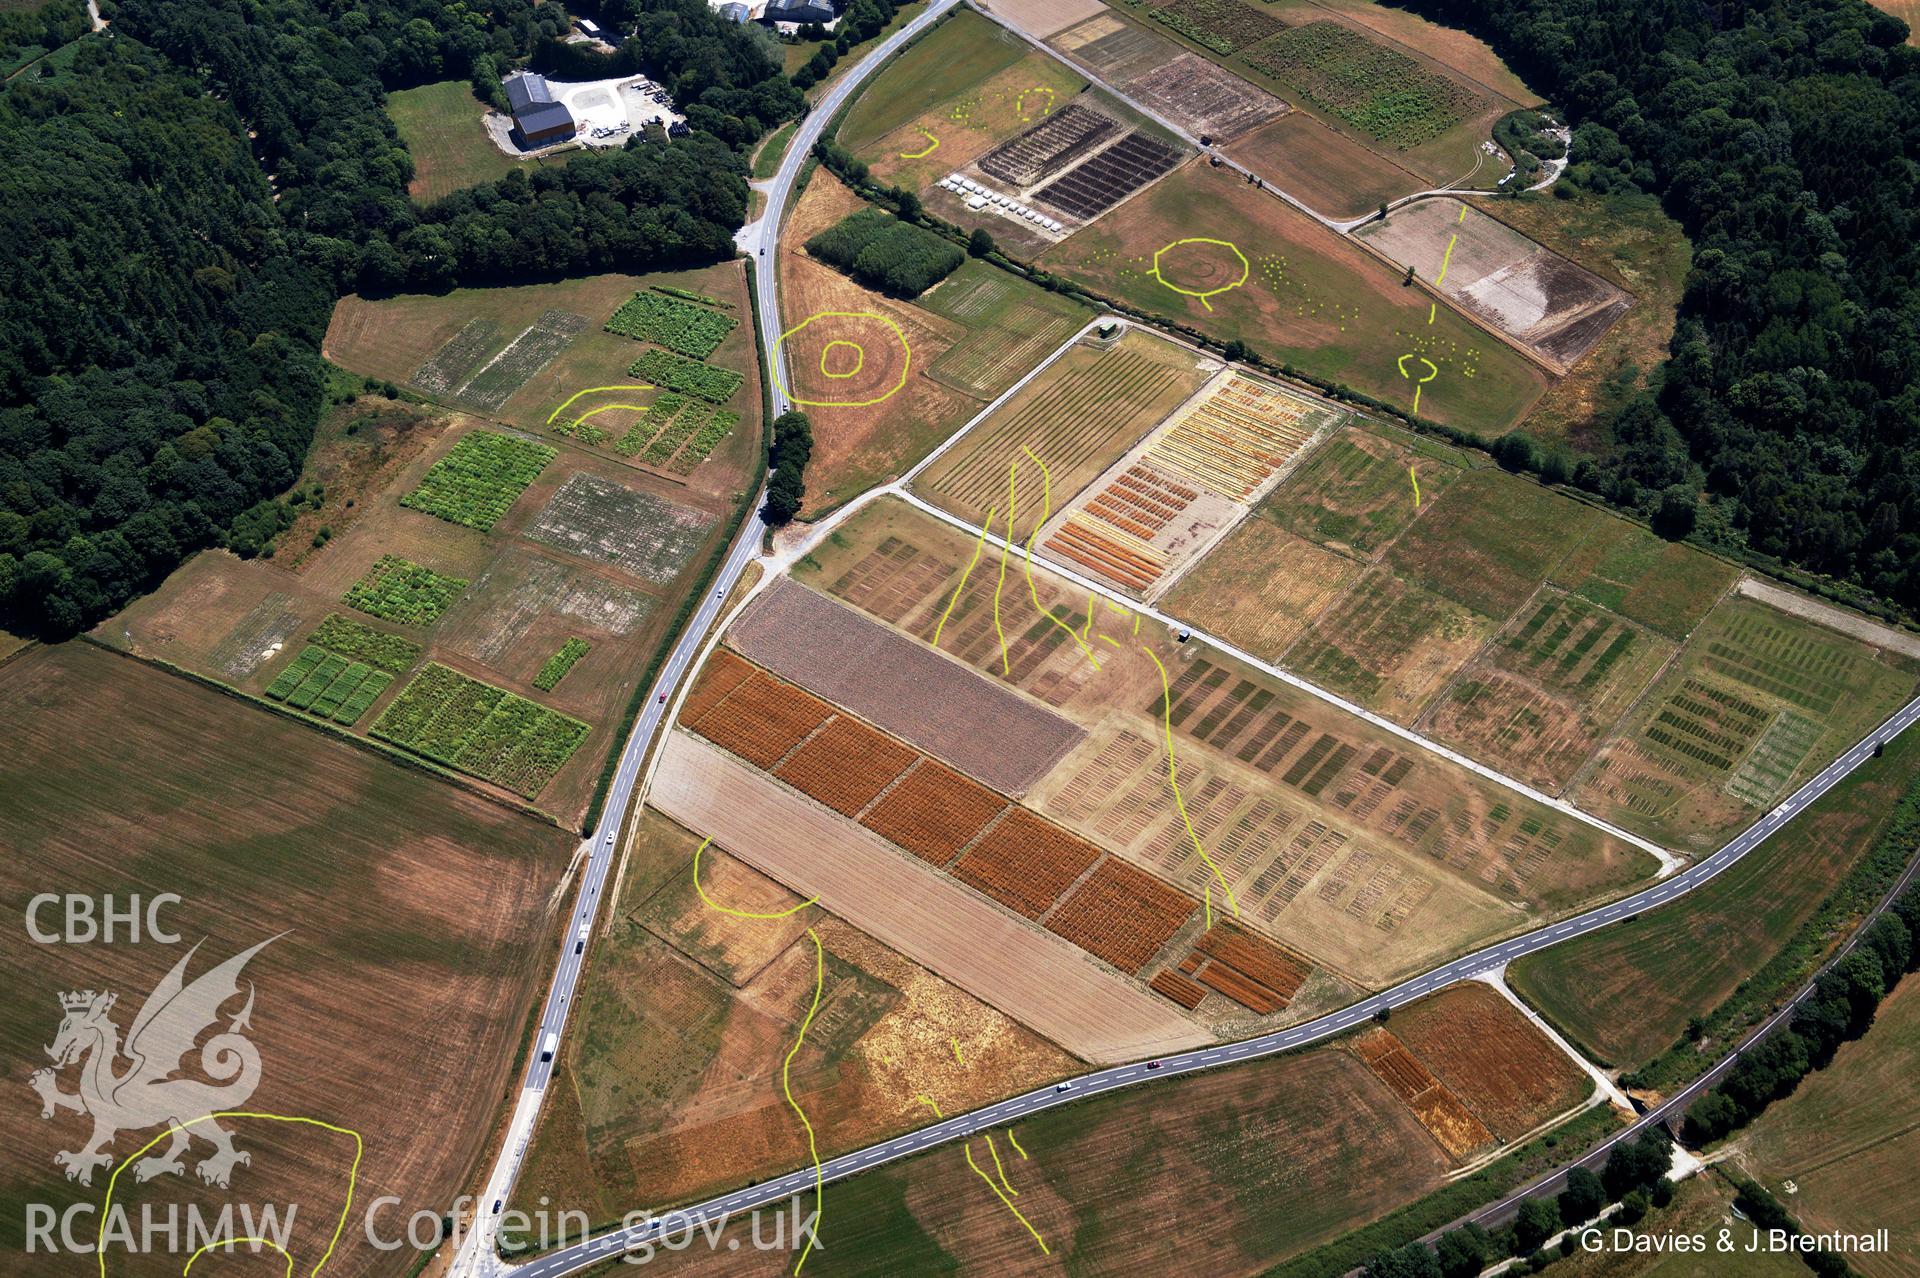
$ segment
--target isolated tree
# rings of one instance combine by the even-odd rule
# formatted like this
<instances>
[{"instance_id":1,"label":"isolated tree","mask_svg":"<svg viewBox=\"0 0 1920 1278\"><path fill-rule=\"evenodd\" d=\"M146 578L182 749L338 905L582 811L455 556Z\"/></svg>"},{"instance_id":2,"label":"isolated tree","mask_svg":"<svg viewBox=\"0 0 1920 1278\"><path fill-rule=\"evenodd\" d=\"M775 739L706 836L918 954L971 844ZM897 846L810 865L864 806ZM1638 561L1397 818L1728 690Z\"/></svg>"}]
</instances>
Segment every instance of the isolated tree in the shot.
<instances>
[{"instance_id":1,"label":"isolated tree","mask_svg":"<svg viewBox=\"0 0 1920 1278\"><path fill-rule=\"evenodd\" d=\"M1490 1253L1489 1241L1485 1230L1476 1224L1470 1222L1442 1235L1436 1245L1436 1255L1442 1278L1473 1278L1486 1266Z\"/></svg>"},{"instance_id":2,"label":"isolated tree","mask_svg":"<svg viewBox=\"0 0 1920 1278\"><path fill-rule=\"evenodd\" d=\"M987 257L995 251L996 245L994 238L983 226L973 229L968 242L968 252L977 259Z\"/></svg>"}]
</instances>

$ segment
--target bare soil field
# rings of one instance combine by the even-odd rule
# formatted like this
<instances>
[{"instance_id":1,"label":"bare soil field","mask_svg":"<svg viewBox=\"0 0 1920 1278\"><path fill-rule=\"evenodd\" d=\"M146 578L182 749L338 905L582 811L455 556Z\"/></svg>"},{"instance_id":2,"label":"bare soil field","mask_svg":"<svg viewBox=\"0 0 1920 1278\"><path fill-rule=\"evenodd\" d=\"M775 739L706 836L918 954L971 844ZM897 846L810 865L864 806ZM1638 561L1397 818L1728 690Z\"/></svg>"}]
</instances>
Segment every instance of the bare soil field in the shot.
<instances>
[{"instance_id":1,"label":"bare soil field","mask_svg":"<svg viewBox=\"0 0 1920 1278\"><path fill-rule=\"evenodd\" d=\"M1596 764L1582 775L1573 792L1585 807L1670 846L1700 849L1714 847L1892 712L1911 695L1920 664L1746 598L1728 597L1700 625L1660 680L1603 747Z\"/></svg>"},{"instance_id":2,"label":"bare soil field","mask_svg":"<svg viewBox=\"0 0 1920 1278\"><path fill-rule=\"evenodd\" d=\"M1276 661L1360 570L1352 561L1285 531L1265 518L1245 518L1220 542L1188 570L1161 600L1163 608L1266 660Z\"/></svg>"},{"instance_id":3,"label":"bare soil field","mask_svg":"<svg viewBox=\"0 0 1920 1278\"><path fill-rule=\"evenodd\" d=\"M259 1051L260 1084L238 1109L316 1118L358 1131L366 1143L347 1227L327 1271L400 1278L417 1255L371 1248L359 1213L379 1195L396 1194L403 1205L380 1222L446 1209L481 1160L557 929L550 899L574 842L567 834L423 774L83 641L24 654L0 670L0 722L7 736L0 842L11 850L0 870L9 903L52 889L125 901L170 890L184 899L161 915L182 942L9 947L0 964L10 991L5 1038L12 1059L43 1064L61 1018L60 993L88 989L118 994L110 1019L124 1031L165 975L197 943L188 981L264 942L236 984L256 989L246 1036ZM230 1192L206 1187L192 1169L210 1150L196 1140L184 1176L116 1186L116 1202L167 1208L187 1201L214 1217L224 1205L277 1203L294 1221L291 1250L303 1269L318 1264L341 1211L354 1151L350 1138L291 1124L233 1119L234 1142L252 1161L232 1169ZM24 1202L98 1204L109 1172L95 1168L88 1186L66 1180L53 1155L85 1146L89 1123L71 1112L44 1123L32 1102L12 1107L4 1123L12 1158L5 1173L6 1245L20 1251ZM112 1141L116 1167L155 1131ZM217 1020L223 1028L239 1013L244 991L236 988Z\"/></svg>"},{"instance_id":4,"label":"bare soil field","mask_svg":"<svg viewBox=\"0 0 1920 1278\"><path fill-rule=\"evenodd\" d=\"M1067 351L935 461L914 482L915 489L930 500L978 525L993 521L996 530L1023 541L1053 510L1061 507L1219 370L1218 363L1130 326L1118 343L1108 346L1087 338Z\"/></svg>"},{"instance_id":5,"label":"bare soil field","mask_svg":"<svg viewBox=\"0 0 1920 1278\"><path fill-rule=\"evenodd\" d=\"M1105 6L1096 0L991 0L982 7L996 18L1039 39L1045 39L1066 28L1105 11Z\"/></svg>"},{"instance_id":6,"label":"bare soil field","mask_svg":"<svg viewBox=\"0 0 1920 1278\"><path fill-rule=\"evenodd\" d=\"M1129 24L1109 10L1067 29L1062 29L1049 40L1055 48L1091 68L1097 76L1119 91L1137 99L1191 133L1221 139L1230 138L1290 109L1281 99L1155 33Z\"/></svg>"},{"instance_id":7,"label":"bare soil field","mask_svg":"<svg viewBox=\"0 0 1920 1278\"><path fill-rule=\"evenodd\" d=\"M515 1202L528 1206L545 1194L556 1209L580 1209L596 1222L806 1164L805 1134L781 1090L781 1070L814 994L815 958L808 928L821 940L822 997L789 1080L827 1155L913 1126L925 1112L914 1095L930 1086L970 1106L1043 1083L1076 1067L1073 1058L1003 1015L816 907L780 921L730 919L701 902L691 886L691 858L700 839L648 808L641 816L620 879L618 908L598 941L583 985L581 1034L569 1036ZM702 857L701 883L712 898L737 907L777 910L800 899L711 846ZM759 965L738 988L705 965L719 948ZM670 914L682 919L669 943L650 929Z\"/></svg>"},{"instance_id":8,"label":"bare soil field","mask_svg":"<svg viewBox=\"0 0 1920 1278\"><path fill-rule=\"evenodd\" d=\"M795 399L820 401L803 405L811 420L814 440L804 515L817 515L905 471L976 412L982 402L930 378L926 371L967 334L963 326L926 310L872 292L799 250L807 235L838 220L859 202L829 174L816 171L796 208L781 260L784 321L790 328L781 349L795 383L788 390ZM848 378L826 375L844 369L826 362L830 342L855 343L860 353L858 371ZM825 404L861 404L856 407L829 407ZM811 317L821 317L796 332Z\"/></svg>"},{"instance_id":9,"label":"bare soil field","mask_svg":"<svg viewBox=\"0 0 1920 1278\"><path fill-rule=\"evenodd\" d=\"M993 1139L1021 1215L1047 1244L1047 1253L970 1167L965 1150L951 1147L851 1180L839 1188L839 1216L831 1188L820 1241L845 1271L872 1274L1044 1275L1164 1272L1169 1261L1168 1221L1183 1216L1174 1261L1179 1272L1248 1276L1352 1229L1442 1184L1448 1161L1393 1091L1347 1050L1328 1047L1214 1071L1044 1114L1018 1125L1011 1134L1026 1157L1016 1155L1004 1131ZM742 1223L710 1250L704 1243L651 1261L673 1275L776 1275L793 1267L789 1252L753 1252ZM971 1141L973 1164L995 1175L984 1135Z\"/></svg>"},{"instance_id":10,"label":"bare soil field","mask_svg":"<svg viewBox=\"0 0 1920 1278\"><path fill-rule=\"evenodd\" d=\"M1427 713L1423 725L1431 735L1549 792L1561 789L1676 651L1678 647L1583 599L1544 588L1460 674Z\"/></svg>"},{"instance_id":11,"label":"bare soil field","mask_svg":"<svg viewBox=\"0 0 1920 1278\"><path fill-rule=\"evenodd\" d=\"M1481 982L1465 982L1396 1011L1390 1023L1394 1036L1496 1136L1509 1143L1587 1099L1594 1085L1581 1068L1499 993Z\"/></svg>"},{"instance_id":12,"label":"bare soil field","mask_svg":"<svg viewBox=\"0 0 1920 1278\"><path fill-rule=\"evenodd\" d=\"M661 810L797 892L818 899L823 907L1090 1062L1124 1060L1208 1041L1210 1036L1170 1007L1092 962L1077 947L992 906L857 826L788 792L703 743L676 732L664 748L652 796Z\"/></svg>"},{"instance_id":13,"label":"bare soil field","mask_svg":"<svg viewBox=\"0 0 1920 1278\"><path fill-rule=\"evenodd\" d=\"M1519 421L1548 384L1545 374L1516 351L1459 314L1441 311L1429 322L1429 298L1384 262L1231 172L1196 161L1186 164L1116 210L1041 256L1041 266L1087 284L1092 290L1185 323L1223 343L1238 339L1267 358L1283 358L1303 371L1400 404L1411 404L1417 363L1403 376L1399 357L1424 357L1440 370L1423 389L1420 413L1427 418L1498 434ZM1155 263L1155 255L1197 235L1226 243L1179 245L1176 258Z\"/></svg>"},{"instance_id":14,"label":"bare soil field","mask_svg":"<svg viewBox=\"0 0 1920 1278\"><path fill-rule=\"evenodd\" d=\"M729 631L729 641L749 658L847 708L1006 793L1020 794L1085 738L1083 728L977 677L957 663L790 579L776 584L753 603ZM795 635L808 636L804 646L793 643Z\"/></svg>"},{"instance_id":15,"label":"bare soil field","mask_svg":"<svg viewBox=\"0 0 1920 1278\"><path fill-rule=\"evenodd\" d=\"M1521 343L1560 373L1566 372L1593 348L1629 307L1629 294L1538 244L1478 208L1447 196L1407 204L1384 220L1368 221L1356 234L1481 319Z\"/></svg>"},{"instance_id":16,"label":"bare soil field","mask_svg":"<svg viewBox=\"0 0 1920 1278\"><path fill-rule=\"evenodd\" d=\"M1374 211L1379 205L1427 188L1428 182L1334 130L1307 112L1293 111L1237 138L1222 148L1227 155L1323 215L1334 218L1356 217Z\"/></svg>"}]
</instances>

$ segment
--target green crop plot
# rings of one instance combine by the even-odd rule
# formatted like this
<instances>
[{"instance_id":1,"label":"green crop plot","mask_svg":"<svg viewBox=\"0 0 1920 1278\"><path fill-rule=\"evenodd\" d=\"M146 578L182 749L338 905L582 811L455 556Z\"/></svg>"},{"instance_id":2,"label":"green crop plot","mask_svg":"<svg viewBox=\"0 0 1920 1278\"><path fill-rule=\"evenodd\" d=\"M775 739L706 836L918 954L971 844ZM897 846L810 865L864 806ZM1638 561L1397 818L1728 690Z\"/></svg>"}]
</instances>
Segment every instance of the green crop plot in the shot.
<instances>
[{"instance_id":1,"label":"green crop plot","mask_svg":"<svg viewBox=\"0 0 1920 1278\"><path fill-rule=\"evenodd\" d=\"M309 644L270 684L264 695L289 706L349 727L361 717L393 677L361 661L352 661L346 656Z\"/></svg>"},{"instance_id":2,"label":"green crop plot","mask_svg":"<svg viewBox=\"0 0 1920 1278\"><path fill-rule=\"evenodd\" d=\"M641 418L614 444L614 450L623 456L631 457L642 452L656 435L661 432L688 403L687 397L674 392L661 393Z\"/></svg>"},{"instance_id":3,"label":"green crop plot","mask_svg":"<svg viewBox=\"0 0 1920 1278\"><path fill-rule=\"evenodd\" d=\"M648 350L632 365L630 371L632 375L670 390L704 399L717 404L730 399L743 384L743 375L732 370L714 367L660 350Z\"/></svg>"},{"instance_id":4,"label":"green crop plot","mask_svg":"<svg viewBox=\"0 0 1920 1278\"><path fill-rule=\"evenodd\" d=\"M453 449L426 473L417 487L401 499L401 505L465 526L488 532L558 452L550 446L493 432L473 431L462 437Z\"/></svg>"},{"instance_id":5,"label":"green crop plot","mask_svg":"<svg viewBox=\"0 0 1920 1278\"><path fill-rule=\"evenodd\" d=\"M403 636L380 630L334 612L325 619L309 638L309 642L391 673L403 672L418 660L423 650L421 645Z\"/></svg>"},{"instance_id":6,"label":"green crop plot","mask_svg":"<svg viewBox=\"0 0 1920 1278\"><path fill-rule=\"evenodd\" d=\"M1284 29L1284 24L1238 0L1175 0L1150 12L1154 19L1206 47L1224 55L1231 54L1237 49L1254 44Z\"/></svg>"},{"instance_id":7,"label":"green crop plot","mask_svg":"<svg viewBox=\"0 0 1920 1278\"><path fill-rule=\"evenodd\" d=\"M590 730L587 724L436 663L430 663L400 693L368 730L371 735L532 799L567 762Z\"/></svg>"},{"instance_id":8,"label":"green crop plot","mask_svg":"<svg viewBox=\"0 0 1920 1278\"><path fill-rule=\"evenodd\" d=\"M543 691L551 691L581 658L586 656L591 650L591 644L576 637L570 637L544 664L533 680L533 686Z\"/></svg>"},{"instance_id":9,"label":"green crop plot","mask_svg":"<svg viewBox=\"0 0 1920 1278\"><path fill-rule=\"evenodd\" d=\"M469 584L465 579L444 576L397 556L382 556L348 591L344 599L348 605L381 619L404 624L426 625L433 621L459 598Z\"/></svg>"},{"instance_id":10,"label":"green crop plot","mask_svg":"<svg viewBox=\"0 0 1920 1278\"><path fill-rule=\"evenodd\" d=\"M1378 140L1403 148L1430 142L1483 107L1482 101L1467 87L1430 71L1413 58L1383 46L1335 21L1314 21L1278 32L1243 53L1246 63L1284 83L1314 105Z\"/></svg>"},{"instance_id":11,"label":"green crop plot","mask_svg":"<svg viewBox=\"0 0 1920 1278\"><path fill-rule=\"evenodd\" d=\"M658 344L683 355L703 359L714 351L739 322L734 318L703 306L658 292L638 292L616 311L605 326L609 332Z\"/></svg>"},{"instance_id":12,"label":"green crop plot","mask_svg":"<svg viewBox=\"0 0 1920 1278\"><path fill-rule=\"evenodd\" d=\"M669 468L674 474L688 475L701 464L741 420L739 414L723 409L712 409L687 443L673 459Z\"/></svg>"},{"instance_id":13,"label":"green crop plot","mask_svg":"<svg viewBox=\"0 0 1920 1278\"><path fill-rule=\"evenodd\" d=\"M284 701L298 688L327 655L326 650L308 645L272 682L266 690L265 695L272 699Z\"/></svg>"}]
</instances>

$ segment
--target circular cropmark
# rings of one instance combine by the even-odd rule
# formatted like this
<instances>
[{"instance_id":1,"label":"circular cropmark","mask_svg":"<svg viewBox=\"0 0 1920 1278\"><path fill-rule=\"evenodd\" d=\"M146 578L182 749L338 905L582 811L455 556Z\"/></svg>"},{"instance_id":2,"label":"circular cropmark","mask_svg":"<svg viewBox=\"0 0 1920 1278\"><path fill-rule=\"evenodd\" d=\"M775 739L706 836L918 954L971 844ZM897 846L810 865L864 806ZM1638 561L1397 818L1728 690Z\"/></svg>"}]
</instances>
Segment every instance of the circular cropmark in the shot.
<instances>
[{"instance_id":1,"label":"circular cropmark","mask_svg":"<svg viewBox=\"0 0 1920 1278\"><path fill-rule=\"evenodd\" d=\"M1173 292L1199 299L1207 310L1212 310L1210 298L1241 286L1250 277L1250 264L1237 245L1230 241L1204 237L1188 237L1173 241L1154 252L1150 274ZM1166 255L1189 245L1206 246L1206 250L1176 254L1173 262L1162 264ZM1177 283L1167 276L1170 270L1185 282Z\"/></svg>"},{"instance_id":2,"label":"circular cropmark","mask_svg":"<svg viewBox=\"0 0 1920 1278\"><path fill-rule=\"evenodd\" d=\"M833 379L846 379L857 375L864 366L865 350L861 343L840 339L829 340L822 350L820 358L820 370L823 376ZM828 368L828 356L837 348L847 348L853 352L853 366L843 371L833 371Z\"/></svg>"},{"instance_id":3,"label":"circular cropmark","mask_svg":"<svg viewBox=\"0 0 1920 1278\"><path fill-rule=\"evenodd\" d=\"M911 347L901 326L888 316L869 311L855 312L823 311L810 315L781 334L774 346L772 365L775 382L781 393L795 405L820 408L858 408L876 405L889 399L905 386L911 365ZM903 356L901 369L895 383L882 392L862 399L833 400L804 398L787 385L782 375L780 355L784 344L797 337L811 326L823 320L837 320L851 323L876 322L888 329L901 348ZM833 338L826 343L820 353L820 371L828 377L843 378L854 376L864 368L867 347L859 342L844 338ZM827 371L827 354L839 345L853 347L859 357L853 370L836 374Z\"/></svg>"}]
</instances>

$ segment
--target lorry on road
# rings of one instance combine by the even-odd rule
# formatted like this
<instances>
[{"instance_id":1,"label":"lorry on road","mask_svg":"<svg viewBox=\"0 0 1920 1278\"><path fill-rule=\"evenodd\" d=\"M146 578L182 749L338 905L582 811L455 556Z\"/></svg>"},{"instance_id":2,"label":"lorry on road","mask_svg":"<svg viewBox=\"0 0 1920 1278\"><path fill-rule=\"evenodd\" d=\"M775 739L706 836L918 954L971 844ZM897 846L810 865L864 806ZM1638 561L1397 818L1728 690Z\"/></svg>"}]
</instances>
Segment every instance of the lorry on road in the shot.
<instances>
[{"instance_id":1,"label":"lorry on road","mask_svg":"<svg viewBox=\"0 0 1920 1278\"><path fill-rule=\"evenodd\" d=\"M554 1058L559 1042L557 1032L548 1032L542 1042L540 1058L542 1062L551 1062Z\"/></svg>"}]
</instances>

